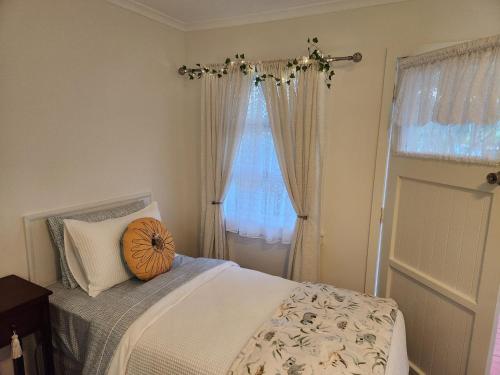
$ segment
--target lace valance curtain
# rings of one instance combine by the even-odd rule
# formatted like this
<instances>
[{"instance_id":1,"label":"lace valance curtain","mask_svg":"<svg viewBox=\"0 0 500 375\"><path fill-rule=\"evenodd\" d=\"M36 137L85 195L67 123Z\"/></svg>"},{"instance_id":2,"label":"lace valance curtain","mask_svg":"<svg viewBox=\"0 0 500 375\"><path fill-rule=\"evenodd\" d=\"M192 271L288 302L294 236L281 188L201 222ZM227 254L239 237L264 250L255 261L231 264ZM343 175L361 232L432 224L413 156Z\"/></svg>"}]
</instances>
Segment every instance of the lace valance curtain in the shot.
<instances>
[{"instance_id":1,"label":"lace valance curtain","mask_svg":"<svg viewBox=\"0 0 500 375\"><path fill-rule=\"evenodd\" d=\"M500 161L500 36L495 36L449 47L429 53L402 59L399 64L398 83L393 110L393 124L395 128L396 152L404 154L451 159L455 160L478 161L493 163Z\"/></svg>"}]
</instances>

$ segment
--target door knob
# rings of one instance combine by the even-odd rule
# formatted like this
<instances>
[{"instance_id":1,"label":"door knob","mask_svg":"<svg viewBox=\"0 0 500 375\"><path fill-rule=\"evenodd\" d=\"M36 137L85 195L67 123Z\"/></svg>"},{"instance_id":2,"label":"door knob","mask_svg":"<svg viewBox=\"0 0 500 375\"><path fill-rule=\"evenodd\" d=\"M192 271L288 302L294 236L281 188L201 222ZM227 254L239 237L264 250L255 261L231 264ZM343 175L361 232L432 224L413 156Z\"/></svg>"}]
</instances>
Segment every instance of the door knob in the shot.
<instances>
[{"instance_id":1,"label":"door knob","mask_svg":"<svg viewBox=\"0 0 500 375\"><path fill-rule=\"evenodd\" d=\"M496 184L500 185L500 171L496 173L489 173L486 177L487 182L490 184Z\"/></svg>"}]
</instances>

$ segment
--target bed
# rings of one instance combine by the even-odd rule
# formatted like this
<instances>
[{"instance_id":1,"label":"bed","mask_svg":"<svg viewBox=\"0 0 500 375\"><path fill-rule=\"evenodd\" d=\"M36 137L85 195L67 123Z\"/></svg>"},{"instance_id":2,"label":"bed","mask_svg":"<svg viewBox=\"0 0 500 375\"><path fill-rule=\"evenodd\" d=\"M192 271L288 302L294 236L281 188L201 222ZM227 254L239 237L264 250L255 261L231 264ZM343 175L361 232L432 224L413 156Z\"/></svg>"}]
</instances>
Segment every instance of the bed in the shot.
<instances>
[{"instance_id":1,"label":"bed","mask_svg":"<svg viewBox=\"0 0 500 375\"><path fill-rule=\"evenodd\" d=\"M49 286L54 293L51 299L51 317L53 324L53 340L57 373L66 374L128 374L132 375L161 374L183 375L258 374L278 373L297 375L317 373L334 374L378 374L399 375L408 373L404 319L400 311L388 305L388 301L320 284L302 284L240 267L233 262L176 256L172 270L146 283L133 278L118 285L93 298L80 289L65 289L58 279L57 262L42 223L48 217L55 214L81 212L100 209L136 200L150 201L150 194L139 194L134 196L27 216L25 220L31 280ZM376 312L372 320L382 327L376 335L387 341L386 352L383 356L371 340L372 334L340 337L338 328L353 324L359 329L360 320L355 320L356 304ZM319 321L320 316L299 310L321 302L324 309L339 309L338 317L344 317L333 326ZM371 366L363 365L349 349L364 346ZM319 359L314 366L300 360L303 353ZM286 330L300 327L301 332L297 336ZM282 345L278 348L263 349L277 342ZM324 301L333 296L329 305ZM45 257L42 262L36 260Z\"/></svg>"}]
</instances>

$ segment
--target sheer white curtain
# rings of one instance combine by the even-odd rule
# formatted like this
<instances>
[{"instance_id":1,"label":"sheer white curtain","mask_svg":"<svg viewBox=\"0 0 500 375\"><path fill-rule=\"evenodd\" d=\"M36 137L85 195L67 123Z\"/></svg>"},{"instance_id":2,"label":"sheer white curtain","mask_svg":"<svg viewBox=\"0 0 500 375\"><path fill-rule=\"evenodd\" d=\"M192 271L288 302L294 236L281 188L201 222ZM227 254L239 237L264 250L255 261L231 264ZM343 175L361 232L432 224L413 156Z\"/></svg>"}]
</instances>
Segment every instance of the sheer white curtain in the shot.
<instances>
[{"instance_id":1,"label":"sheer white curtain","mask_svg":"<svg viewBox=\"0 0 500 375\"><path fill-rule=\"evenodd\" d=\"M291 85L283 84L278 86L274 80L267 80L262 83L265 98L274 142L283 179L297 216L297 220L290 250L288 269L288 277L294 280L309 281L317 281L319 272L320 231L321 163L322 104L323 76L316 68L311 68L304 72L296 72L297 79L291 81ZM285 62L277 62L260 65L259 69L275 76L284 78L288 76L290 71Z\"/></svg>"},{"instance_id":2,"label":"sheer white curtain","mask_svg":"<svg viewBox=\"0 0 500 375\"><path fill-rule=\"evenodd\" d=\"M401 59L399 66L399 79L393 111L393 118L396 152L403 155L446 159L471 162L492 163L500 162L500 35L457 45L422 55Z\"/></svg>"},{"instance_id":3,"label":"sheer white curtain","mask_svg":"<svg viewBox=\"0 0 500 375\"><path fill-rule=\"evenodd\" d=\"M240 142L248 101L251 82L251 76L241 74L236 66L220 79L214 75L204 75L202 79L202 153L202 255L206 257L225 259L229 258L223 208L223 201L225 197L234 158Z\"/></svg>"},{"instance_id":4,"label":"sheer white curtain","mask_svg":"<svg viewBox=\"0 0 500 375\"><path fill-rule=\"evenodd\" d=\"M227 230L245 237L261 238L270 243L280 242L286 244L291 242L296 219L296 215L287 193L279 166L271 131L266 105L261 86L252 86L245 123L239 150L233 164L233 170L228 192L224 202L224 210Z\"/></svg>"}]
</instances>

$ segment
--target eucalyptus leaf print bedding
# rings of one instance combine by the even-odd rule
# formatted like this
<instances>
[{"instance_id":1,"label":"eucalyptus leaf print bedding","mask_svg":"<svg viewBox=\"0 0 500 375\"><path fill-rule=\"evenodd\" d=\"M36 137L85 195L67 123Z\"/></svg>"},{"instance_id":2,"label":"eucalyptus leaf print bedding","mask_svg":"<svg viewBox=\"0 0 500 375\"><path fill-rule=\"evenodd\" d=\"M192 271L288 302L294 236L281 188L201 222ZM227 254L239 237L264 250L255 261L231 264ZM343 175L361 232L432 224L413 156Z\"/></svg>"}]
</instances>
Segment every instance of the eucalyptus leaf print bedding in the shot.
<instances>
[{"instance_id":1,"label":"eucalyptus leaf print bedding","mask_svg":"<svg viewBox=\"0 0 500 375\"><path fill-rule=\"evenodd\" d=\"M285 374L289 375L334 374L345 375L384 374L387 362L391 339L398 308L394 300L373 297L352 291L335 288L329 285L305 283L295 289L292 295L283 302L270 320L266 322L248 342L231 366L229 375L272 375Z\"/></svg>"}]
</instances>

